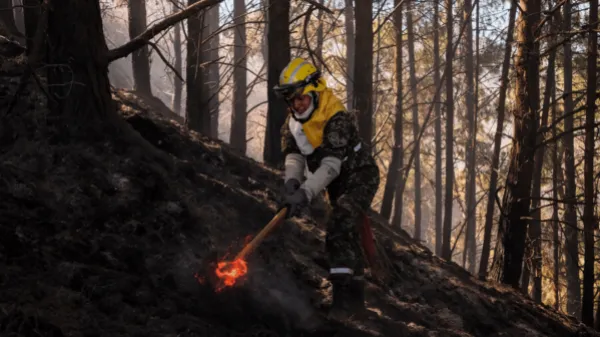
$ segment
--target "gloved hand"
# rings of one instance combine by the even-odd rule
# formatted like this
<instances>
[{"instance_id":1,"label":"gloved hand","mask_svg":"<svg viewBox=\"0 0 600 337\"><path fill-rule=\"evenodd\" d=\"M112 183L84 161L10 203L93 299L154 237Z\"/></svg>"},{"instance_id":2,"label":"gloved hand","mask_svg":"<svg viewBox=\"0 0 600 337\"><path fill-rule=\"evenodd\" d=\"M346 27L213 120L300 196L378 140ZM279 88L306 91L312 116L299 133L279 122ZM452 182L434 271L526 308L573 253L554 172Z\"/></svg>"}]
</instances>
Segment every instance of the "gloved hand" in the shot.
<instances>
[{"instance_id":1,"label":"gloved hand","mask_svg":"<svg viewBox=\"0 0 600 337\"><path fill-rule=\"evenodd\" d=\"M289 207L287 212L286 217L291 217L297 215L300 210L304 207L308 205L308 197L303 189L297 188L294 193L284 195L284 201L283 203L284 207Z\"/></svg>"},{"instance_id":2,"label":"gloved hand","mask_svg":"<svg viewBox=\"0 0 600 337\"><path fill-rule=\"evenodd\" d=\"M284 184L282 189L281 194L285 196L291 194L292 194L301 186L300 181L294 178L292 178L287 180Z\"/></svg>"}]
</instances>

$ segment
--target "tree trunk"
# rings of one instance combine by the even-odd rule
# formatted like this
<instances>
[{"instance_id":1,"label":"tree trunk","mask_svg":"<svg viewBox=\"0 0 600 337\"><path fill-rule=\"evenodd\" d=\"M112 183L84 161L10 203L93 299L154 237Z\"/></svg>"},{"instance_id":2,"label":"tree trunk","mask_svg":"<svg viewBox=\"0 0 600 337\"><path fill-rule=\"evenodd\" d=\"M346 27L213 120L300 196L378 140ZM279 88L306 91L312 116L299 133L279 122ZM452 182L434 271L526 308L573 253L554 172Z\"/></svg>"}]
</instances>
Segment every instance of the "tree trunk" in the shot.
<instances>
[{"instance_id":1,"label":"tree trunk","mask_svg":"<svg viewBox=\"0 0 600 337\"><path fill-rule=\"evenodd\" d=\"M268 64L268 21L269 23L268 16L268 6L269 0L261 0L261 4L264 24L263 25L264 32L263 36L261 40L261 53L263 57L265 64Z\"/></svg>"},{"instance_id":2,"label":"tree trunk","mask_svg":"<svg viewBox=\"0 0 600 337\"><path fill-rule=\"evenodd\" d=\"M23 0L24 11L25 31L26 39L27 55L30 56L30 54L33 49L33 42L37 27L40 16L41 0Z\"/></svg>"},{"instance_id":3,"label":"tree trunk","mask_svg":"<svg viewBox=\"0 0 600 337\"><path fill-rule=\"evenodd\" d=\"M210 112L207 107L210 96L210 92L207 84L208 80L208 70L206 66L201 66L206 60L205 46L202 42L207 38L207 14L207 9L206 9L188 18L187 60L186 81L187 92L186 99L186 126L190 129L201 133L206 136L211 136L211 119ZM198 2L198 0L188 0L188 6Z\"/></svg>"},{"instance_id":4,"label":"tree trunk","mask_svg":"<svg viewBox=\"0 0 600 337\"><path fill-rule=\"evenodd\" d=\"M575 202L577 201L576 192L574 154L574 140L572 132L567 132L564 137L565 151L565 171L566 179L565 183L566 199L564 217L565 224L566 258L567 280L567 313L576 317L580 317L581 299L579 270L578 235ZM573 115L572 78L572 57L571 44L568 39L563 45L564 60L563 64L564 70L564 130L572 130L574 125ZM563 6L564 13L563 24L563 31L571 31L571 1L567 0Z\"/></svg>"},{"instance_id":5,"label":"tree trunk","mask_svg":"<svg viewBox=\"0 0 600 337\"><path fill-rule=\"evenodd\" d=\"M473 36L471 9L472 5L470 0L464 0L463 12L463 16L466 25L465 32L465 68L466 86L465 101L468 124L468 139L465 148L467 171L466 194L465 192L467 221L465 240L465 245L463 251L465 262L468 256L469 265L468 270L475 275L476 257L476 243L475 239L476 231L476 219L475 194L476 190L475 181L475 155L476 137L475 128L474 89L473 44Z\"/></svg>"},{"instance_id":6,"label":"tree trunk","mask_svg":"<svg viewBox=\"0 0 600 337\"><path fill-rule=\"evenodd\" d=\"M219 58L219 44L220 38L217 32L219 27L220 5L215 5L206 11L208 30L207 39L210 35L211 37L208 42L207 50L204 52L207 53L205 60L211 62L208 68L208 81L207 85L209 94L207 107L210 115L210 136L215 139L218 139L219 133L219 108L220 104L219 100L220 78L219 62L217 61Z\"/></svg>"},{"instance_id":7,"label":"tree trunk","mask_svg":"<svg viewBox=\"0 0 600 337\"><path fill-rule=\"evenodd\" d=\"M246 92L247 88L246 53L246 40L245 17L246 10L245 0L234 0L234 23L236 26L234 33L234 61L235 67L233 77L234 84L233 97L233 110L231 114L231 123L230 144L244 155L246 152L246 143L247 107Z\"/></svg>"},{"instance_id":8,"label":"tree trunk","mask_svg":"<svg viewBox=\"0 0 600 337\"><path fill-rule=\"evenodd\" d=\"M150 79L150 67L148 46L146 45L132 53L132 65L134 84L134 90L139 92L144 95L152 95ZM146 0L128 0L129 37L132 39L139 35L146 30L147 25L146 8Z\"/></svg>"},{"instance_id":9,"label":"tree trunk","mask_svg":"<svg viewBox=\"0 0 600 337\"><path fill-rule=\"evenodd\" d=\"M354 69L356 48L355 44L354 13L353 0L345 0L345 8L344 12L345 16L346 45L346 55L347 61L346 74L347 72L346 79L347 109L350 111L354 109L353 101L354 99Z\"/></svg>"},{"instance_id":10,"label":"tree trunk","mask_svg":"<svg viewBox=\"0 0 600 337\"><path fill-rule=\"evenodd\" d=\"M537 148L534 159L534 169L532 191L531 213L533 218L530 224L529 234L532 250L532 258L531 263L534 283L533 288L533 298L536 303L541 303L542 299L542 236L540 200L541 198L541 186L543 162L545 157L545 147L542 143L544 139L544 135L541 131L537 137ZM549 113L552 93L552 89L555 85L555 69L556 49L553 49L550 53L548 60L543 106L542 105L541 129L546 129ZM554 46L558 31L557 20L551 18L551 38L549 44Z\"/></svg>"},{"instance_id":11,"label":"tree trunk","mask_svg":"<svg viewBox=\"0 0 600 337\"><path fill-rule=\"evenodd\" d=\"M595 222L594 207L594 132L596 105L597 67L598 55L597 29L598 25L598 0L590 0L589 29L588 35L587 84L585 132L584 169L584 199L585 199L583 216L585 253L582 312L582 322L593 328L594 319L593 315L594 289L594 230L596 226Z\"/></svg>"},{"instance_id":12,"label":"tree trunk","mask_svg":"<svg viewBox=\"0 0 600 337\"><path fill-rule=\"evenodd\" d=\"M273 19L269 21L268 30L268 59L272 61L268 63L268 102L269 100L267 115L264 152L264 162L272 166L277 167L282 164L284 158L281 152L281 135L280 130L286 118L285 112L287 108L286 103L275 95L272 89L278 82L279 78L281 72L289 62L291 57L290 52L290 39L289 22L290 0L269 0L269 9L268 16Z\"/></svg>"},{"instance_id":13,"label":"tree trunk","mask_svg":"<svg viewBox=\"0 0 600 337\"><path fill-rule=\"evenodd\" d=\"M387 174L385 189L380 213L387 221L390 218L392 209L392 202L395 198L394 211L394 216L392 222L393 226L401 227L401 223L403 202L403 196L395 193L400 190L397 185L402 181L400 173L403 167L403 108L402 57L402 11L400 6L394 14L396 49L396 105L394 129L394 146L391 160ZM402 0L395 0L395 6L398 6Z\"/></svg>"},{"instance_id":14,"label":"tree trunk","mask_svg":"<svg viewBox=\"0 0 600 337\"><path fill-rule=\"evenodd\" d=\"M316 61L318 63L317 65L320 69L322 66L320 63L323 58L323 51L322 51L324 39L323 24L322 18L323 14L323 10L319 9L318 8L317 17L318 26L317 29L317 44L315 52L317 56ZM324 0L320 0L319 3L320 5L324 5Z\"/></svg>"},{"instance_id":15,"label":"tree trunk","mask_svg":"<svg viewBox=\"0 0 600 337\"><path fill-rule=\"evenodd\" d=\"M13 9L14 15L15 24L20 33L21 37L25 37L26 31L24 13L24 8L22 7L23 3L23 0L13 0L12 2L14 6L20 6ZM25 43L25 39L23 43L24 45Z\"/></svg>"},{"instance_id":16,"label":"tree trunk","mask_svg":"<svg viewBox=\"0 0 600 337\"><path fill-rule=\"evenodd\" d=\"M70 67L49 67L47 70L49 94L56 98L50 105L51 113L58 118L58 126L66 128L60 132L65 137L92 138L97 141L96 135L106 136L108 131L113 131L115 136L122 137L129 145L138 146L150 156L158 160L170 171L174 167L172 158L150 144L117 115L115 106L111 96L108 74L108 50L104 35L99 2L91 0L64 0L53 2L47 15L47 64L68 64ZM69 86L64 83L77 83L78 85Z\"/></svg>"},{"instance_id":17,"label":"tree trunk","mask_svg":"<svg viewBox=\"0 0 600 337\"><path fill-rule=\"evenodd\" d=\"M559 149L558 142L554 142L552 149L552 161L553 165L552 172L552 197L554 201L553 204L552 223L553 228L553 247L554 269L553 278L554 288L555 304L554 308L559 311L560 305L560 285L559 281L560 265L560 258L559 251L561 243L559 239L559 228L560 228L558 211L559 213L558 201L559 180L558 176L561 169L560 162L558 157ZM558 116L557 117L556 98L556 87L552 86L552 138L556 140L556 123Z\"/></svg>"},{"instance_id":18,"label":"tree trunk","mask_svg":"<svg viewBox=\"0 0 600 337\"><path fill-rule=\"evenodd\" d=\"M173 44L175 61L174 63L174 67L180 75L182 72L182 56L181 33L181 23L177 23L174 28L174 39ZM174 93L172 101L172 109L176 114L180 114L181 110L181 99L183 86L183 82L175 75L173 76L174 86ZM178 10L177 6L173 5L173 11L175 14Z\"/></svg>"},{"instance_id":19,"label":"tree trunk","mask_svg":"<svg viewBox=\"0 0 600 337\"><path fill-rule=\"evenodd\" d=\"M356 54L354 68L354 82L353 89L354 95L353 106L357 111L358 115L358 119L359 134L367 147L371 147L372 136L373 132L373 106L372 102L373 84L373 44L372 3L369 1L356 1L356 33L355 44L356 50L362 51Z\"/></svg>"},{"instance_id":20,"label":"tree trunk","mask_svg":"<svg viewBox=\"0 0 600 337\"><path fill-rule=\"evenodd\" d=\"M442 225L443 221L442 212L442 146L442 119L440 102L440 91L436 90L436 94L434 98L435 126L435 220L436 242L435 251L436 255L441 256L442 249ZM440 32L439 22L441 18L439 14L439 0L434 0L434 11L433 28L434 34L433 49L434 87L437 88L440 86L440 48L439 44Z\"/></svg>"},{"instance_id":21,"label":"tree trunk","mask_svg":"<svg viewBox=\"0 0 600 337\"><path fill-rule=\"evenodd\" d=\"M541 5L539 0L522 0L520 6L523 10L520 15L520 20L517 26L517 35L518 47L515 60L516 78L513 144L511 152L509 168L506 184L506 188L502 204L504 212L501 216L499 238L502 242L500 254L494 256L498 263L496 267L501 269L498 274L498 280L518 290L522 269L524 248L527 230L527 218L529 214L533 168L533 158L538 127L539 89L539 43L535 42L536 36L535 30L539 22Z\"/></svg>"},{"instance_id":22,"label":"tree trunk","mask_svg":"<svg viewBox=\"0 0 600 337\"><path fill-rule=\"evenodd\" d=\"M411 106L412 112L412 124L413 130L415 159L414 160L414 220L415 222L414 239L420 242L422 233L421 222L421 179L420 142L418 139L420 131L419 128L419 113L417 95L417 85L414 44L415 36L414 38L412 11L411 5L415 2L409 0L407 3L407 9L406 13L407 17L408 55L410 82L410 86L412 102Z\"/></svg>"},{"instance_id":23,"label":"tree trunk","mask_svg":"<svg viewBox=\"0 0 600 337\"><path fill-rule=\"evenodd\" d=\"M499 91L499 104L497 110L498 116L494 141L494 146L488 196L486 212L486 218L484 232L484 238L480 263L479 267L479 279L484 281L487 277L490 251L491 247L491 234L493 226L494 212L496 200L496 194L498 175L501 146L505 114L506 98L509 82L508 77L510 66L510 59L512 52L512 46L515 22L516 8L514 0L510 6L509 17L502 69L500 90Z\"/></svg>"},{"instance_id":24,"label":"tree trunk","mask_svg":"<svg viewBox=\"0 0 600 337\"><path fill-rule=\"evenodd\" d=\"M451 240L452 227L453 193L453 178L454 174L453 147L454 112L452 67L453 55L452 40L453 36L452 17L452 0L446 0L446 9L447 37L445 73L446 75L446 114L447 118L446 125L446 164L445 173L446 179L445 196L443 234L442 253L442 258L448 261L452 261Z\"/></svg>"},{"instance_id":25,"label":"tree trunk","mask_svg":"<svg viewBox=\"0 0 600 337\"><path fill-rule=\"evenodd\" d=\"M80 125L84 123L91 125L104 122L116 116L116 110L111 98L108 71L107 47L102 26L99 2L91 0L65 0L53 2L48 13L47 46L47 64L69 64L69 68L63 67L48 67L48 91L54 97L60 97L65 99L56 99L54 104L49 104L53 115L67 119L75 125ZM80 84L69 86L63 84L72 82Z\"/></svg>"}]
</instances>

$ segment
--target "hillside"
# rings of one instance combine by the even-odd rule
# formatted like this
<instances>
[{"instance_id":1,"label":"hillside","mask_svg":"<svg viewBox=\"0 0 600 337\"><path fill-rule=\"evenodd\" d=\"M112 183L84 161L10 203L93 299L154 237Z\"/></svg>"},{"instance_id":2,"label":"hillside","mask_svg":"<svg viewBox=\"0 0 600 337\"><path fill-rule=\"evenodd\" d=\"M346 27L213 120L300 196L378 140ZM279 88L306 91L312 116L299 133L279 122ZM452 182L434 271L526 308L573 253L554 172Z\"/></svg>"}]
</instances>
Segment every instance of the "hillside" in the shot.
<instances>
[{"instance_id":1,"label":"hillside","mask_svg":"<svg viewBox=\"0 0 600 337\"><path fill-rule=\"evenodd\" d=\"M45 95L32 80L23 92L15 109L6 117L9 99L15 92L24 69L21 52L0 41L0 116L0 336L213 336L490 336L599 336L569 317L534 303L510 289L479 282L455 264L446 263L415 242L402 230L392 230L373 214L376 235L389 260L391 280L386 284L370 279L366 301L373 314L369 320L330 323L321 316L329 292L324 255L324 228L309 218L287 220L249 259L249 275L243 283L216 293L210 283L216 262L228 253L232 254L273 217L281 173L237 154L226 145L187 131L165 111L129 92L115 91L113 96L123 118L149 142L175 159L175 167L166 167L141 149L127 144L117 134L97 134L75 141L57 131L59 123L47 115Z\"/></svg>"}]
</instances>

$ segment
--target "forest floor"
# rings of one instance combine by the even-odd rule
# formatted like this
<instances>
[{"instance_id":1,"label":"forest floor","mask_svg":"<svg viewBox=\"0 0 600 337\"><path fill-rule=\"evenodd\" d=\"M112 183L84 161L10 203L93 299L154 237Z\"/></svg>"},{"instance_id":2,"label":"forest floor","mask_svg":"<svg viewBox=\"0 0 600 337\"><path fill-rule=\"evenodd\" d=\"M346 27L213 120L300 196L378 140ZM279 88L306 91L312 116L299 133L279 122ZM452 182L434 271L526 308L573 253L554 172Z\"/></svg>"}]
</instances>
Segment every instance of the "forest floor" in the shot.
<instances>
[{"instance_id":1,"label":"forest floor","mask_svg":"<svg viewBox=\"0 0 600 337\"><path fill-rule=\"evenodd\" d=\"M307 217L288 220L267 239L248 260L249 273L243 282L216 293L211 280L215 262L238 249L273 217L281 174L237 153L224 144L189 132L155 101L146 103L129 91L114 91L113 96L121 116L148 141L178 162L173 170L118 137L98 137L73 141L56 133L53 120L47 116L46 97L32 79L21 95L15 108L7 117L5 113L25 68L24 55L0 41L0 217L0 336L148 336L345 336L522 336L600 336L570 317L535 303L509 288L478 281L456 264L444 262L401 230L391 229L373 213L373 227L380 246L385 248L391 278L385 283L369 278L367 300L372 316L339 323L325 319L323 305L331 295L326 276L323 222ZM310 326L318 328L313 332L306 329Z\"/></svg>"}]
</instances>

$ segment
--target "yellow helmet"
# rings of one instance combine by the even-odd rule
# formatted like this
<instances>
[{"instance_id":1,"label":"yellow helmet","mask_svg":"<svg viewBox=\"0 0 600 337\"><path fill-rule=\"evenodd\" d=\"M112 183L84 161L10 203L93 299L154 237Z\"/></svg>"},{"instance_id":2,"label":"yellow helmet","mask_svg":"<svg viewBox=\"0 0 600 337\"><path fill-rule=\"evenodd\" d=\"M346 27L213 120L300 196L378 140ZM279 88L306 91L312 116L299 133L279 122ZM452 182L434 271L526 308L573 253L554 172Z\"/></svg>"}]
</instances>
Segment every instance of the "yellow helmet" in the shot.
<instances>
[{"instance_id":1,"label":"yellow helmet","mask_svg":"<svg viewBox=\"0 0 600 337\"><path fill-rule=\"evenodd\" d=\"M298 95L305 95L311 92L319 92L326 89L326 82L321 76L321 72L312 64L299 57L292 60L282 71L279 78L279 83L274 87L275 93L287 100L291 100Z\"/></svg>"}]
</instances>

